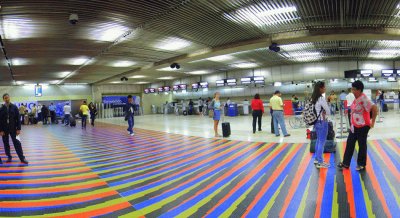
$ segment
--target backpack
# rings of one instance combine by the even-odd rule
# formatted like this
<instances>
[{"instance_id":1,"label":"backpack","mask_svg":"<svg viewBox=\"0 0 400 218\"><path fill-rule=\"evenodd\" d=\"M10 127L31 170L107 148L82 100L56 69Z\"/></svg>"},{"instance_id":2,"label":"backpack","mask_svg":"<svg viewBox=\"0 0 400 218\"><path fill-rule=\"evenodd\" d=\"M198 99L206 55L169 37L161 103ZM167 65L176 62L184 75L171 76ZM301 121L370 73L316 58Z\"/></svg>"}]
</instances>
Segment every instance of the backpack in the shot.
<instances>
[{"instance_id":1,"label":"backpack","mask_svg":"<svg viewBox=\"0 0 400 218\"><path fill-rule=\"evenodd\" d=\"M322 109L319 115L317 115L315 107L310 98L310 100L306 102L303 113L303 120L306 124L307 126L311 126L315 124L319 117L322 111Z\"/></svg>"}]
</instances>

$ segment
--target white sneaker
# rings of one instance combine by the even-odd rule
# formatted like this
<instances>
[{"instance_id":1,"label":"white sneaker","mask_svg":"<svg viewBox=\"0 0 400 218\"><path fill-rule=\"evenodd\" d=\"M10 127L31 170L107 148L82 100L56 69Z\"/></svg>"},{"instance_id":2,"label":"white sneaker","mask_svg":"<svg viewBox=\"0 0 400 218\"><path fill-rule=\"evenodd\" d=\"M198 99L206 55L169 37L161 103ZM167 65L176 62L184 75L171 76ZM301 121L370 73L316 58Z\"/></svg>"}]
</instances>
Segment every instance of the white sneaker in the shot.
<instances>
[{"instance_id":1,"label":"white sneaker","mask_svg":"<svg viewBox=\"0 0 400 218\"><path fill-rule=\"evenodd\" d=\"M318 164L318 161L316 160L314 160L313 164L314 162L314 165Z\"/></svg>"},{"instance_id":2,"label":"white sneaker","mask_svg":"<svg viewBox=\"0 0 400 218\"><path fill-rule=\"evenodd\" d=\"M316 164L316 168L320 169L321 168L330 168L330 165L328 163L322 162L324 163L320 163Z\"/></svg>"},{"instance_id":3,"label":"white sneaker","mask_svg":"<svg viewBox=\"0 0 400 218\"><path fill-rule=\"evenodd\" d=\"M132 133L131 132L130 136L134 136L136 134Z\"/></svg>"}]
</instances>

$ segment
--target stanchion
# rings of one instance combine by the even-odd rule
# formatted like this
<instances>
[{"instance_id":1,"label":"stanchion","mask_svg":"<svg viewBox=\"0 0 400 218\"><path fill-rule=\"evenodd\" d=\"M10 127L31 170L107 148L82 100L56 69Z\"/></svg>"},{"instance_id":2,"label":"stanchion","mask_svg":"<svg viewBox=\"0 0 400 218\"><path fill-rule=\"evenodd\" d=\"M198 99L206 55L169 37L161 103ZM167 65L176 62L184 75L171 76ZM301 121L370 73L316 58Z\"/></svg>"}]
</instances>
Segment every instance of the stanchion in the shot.
<instances>
[{"instance_id":1,"label":"stanchion","mask_svg":"<svg viewBox=\"0 0 400 218\"><path fill-rule=\"evenodd\" d=\"M338 128L338 131L340 131L340 134L339 134L335 137L339 139L347 138L347 136L342 134L346 132L344 132L343 123L343 111L342 109L338 110L340 111L340 128Z\"/></svg>"},{"instance_id":2,"label":"stanchion","mask_svg":"<svg viewBox=\"0 0 400 218\"><path fill-rule=\"evenodd\" d=\"M383 118L382 114L382 110L381 103L378 103L378 113L376 123L382 123L383 122L382 118Z\"/></svg>"}]
</instances>

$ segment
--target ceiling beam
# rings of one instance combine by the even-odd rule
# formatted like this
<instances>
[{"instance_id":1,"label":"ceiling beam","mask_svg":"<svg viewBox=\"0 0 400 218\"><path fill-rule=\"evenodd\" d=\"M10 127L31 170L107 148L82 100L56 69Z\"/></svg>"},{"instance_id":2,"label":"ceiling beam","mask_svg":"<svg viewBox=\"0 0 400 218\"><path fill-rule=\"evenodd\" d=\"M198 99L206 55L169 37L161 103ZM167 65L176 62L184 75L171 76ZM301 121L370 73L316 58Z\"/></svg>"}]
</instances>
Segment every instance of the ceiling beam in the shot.
<instances>
[{"instance_id":1,"label":"ceiling beam","mask_svg":"<svg viewBox=\"0 0 400 218\"><path fill-rule=\"evenodd\" d=\"M385 29L384 31L370 30L338 30L333 32L327 31L319 32L299 31L275 34L274 34L269 37L244 41L229 44L210 49L204 49L188 54L182 55L168 59L140 68L128 71L96 82L94 84L104 83L125 76L129 77L137 73L144 73L161 68L168 67L171 63L176 62L182 65L189 62L203 59L215 56L223 55L263 48L268 47L273 41L279 45L283 45L299 43L330 41L363 40L400 40L400 30L396 29Z\"/></svg>"}]
</instances>

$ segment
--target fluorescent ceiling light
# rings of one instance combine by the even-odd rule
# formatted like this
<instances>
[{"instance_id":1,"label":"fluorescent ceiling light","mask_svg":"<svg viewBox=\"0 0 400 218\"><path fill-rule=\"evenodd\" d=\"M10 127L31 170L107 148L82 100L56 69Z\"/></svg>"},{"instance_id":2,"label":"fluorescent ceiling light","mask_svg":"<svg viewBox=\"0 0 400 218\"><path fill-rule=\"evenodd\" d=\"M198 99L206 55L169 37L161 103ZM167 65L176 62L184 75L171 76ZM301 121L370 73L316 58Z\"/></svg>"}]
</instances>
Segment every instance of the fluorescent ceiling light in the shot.
<instances>
[{"instance_id":1,"label":"fluorescent ceiling light","mask_svg":"<svg viewBox=\"0 0 400 218\"><path fill-rule=\"evenodd\" d=\"M242 8L231 13L223 14L226 18L239 23L245 22L249 22L255 25L260 27L264 26L268 26L292 20L299 19L297 13L297 8L293 6L282 7L278 7L274 8L272 6L265 3L259 3L261 4L254 5L244 8Z\"/></svg>"},{"instance_id":2,"label":"fluorescent ceiling light","mask_svg":"<svg viewBox=\"0 0 400 218\"><path fill-rule=\"evenodd\" d=\"M174 51L182 49L191 45L192 43L186 40L181 39L176 37L171 37L161 40L153 46L156 48L164 50Z\"/></svg>"},{"instance_id":3,"label":"fluorescent ceiling light","mask_svg":"<svg viewBox=\"0 0 400 218\"><path fill-rule=\"evenodd\" d=\"M199 70L195 71L187 72L187 74L198 75L202 75L211 73L209 72L211 71L203 70Z\"/></svg>"},{"instance_id":4,"label":"fluorescent ceiling light","mask_svg":"<svg viewBox=\"0 0 400 218\"><path fill-rule=\"evenodd\" d=\"M95 29L90 30L89 34L88 34L91 40L103 41L107 41L112 42L114 41L126 33L129 29L128 27L122 26L118 24L115 22L109 22L111 23L107 23L97 24Z\"/></svg>"},{"instance_id":5,"label":"fluorescent ceiling light","mask_svg":"<svg viewBox=\"0 0 400 218\"><path fill-rule=\"evenodd\" d=\"M82 65L86 63L87 61L88 63L89 58L87 57L80 57L76 58L71 58L66 60L68 61L64 62L69 65Z\"/></svg>"},{"instance_id":6,"label":"fluorescent ceiling light","mask_svg":"<svg viewBox=\"0 0 400 218\"><path fill-rule=\"evenodd\" d=\"M169 80L174 79L174 77L168 76L166 77L161 77L156 79L163 80Z\"/></svg>"},{"instance_id":7,"label":"fluorescent ceiling light","mask_svg":"<svg viewBox=\"0 0 400 218\"><path fill-rule=\"evenodd\" d=\"M389 59L396 58L400 56L400 51L397 49L381 49L377 50L370 50L368 57L372 58L381 59Z\"/></svg>"},{"instance_id":8,"label":"fluorescent ceiling light","mask_svg":"<svg viewBox=\"0 0 400 218\"><path fill-rule=\"evenodd\" d=\"M140 78L144 78L147 76L141 75L136 75L129 77L129 78L135 79Z\"/></svg>"},{"instance_id":9,"label":"fluorescent ceiling light","mask_svg":"<svg viewBox=\"0 0 400 218\"><path fill-rule=\"evenodd\" d=\"M240 63L232 64L232 67L239 68L253 68L258 66L258 64L254 63L250 63L251 62L247 63Z\"/></svg>"},{"instance_id":10,"label":"fluorescent ceiling light","mask_svg":"<svg viewBox=\"0 0 400 218\"><path fill-rule=\"evenodd\" d=\"M291 59L291 60L299 62L307 62L314 61L322 59L322 54L319 52L298 51L294 52L288 52L287 54L283 55L284 53L280 55L283 56L285 58Z\"/></svg>"},{"instance_id":11,"label":"fluorescent ceiling light","mask_svg":"<svg viewBox=\"0 0 400 218\"><path fill-rule=\"evenodd\" d=\"M326 68L325 70L325 67L307 67L304 69L305 73L318 73L325 72Z\"/></svg>"},{"instance_id":12,"label":"fluorescent ceiling light","mask_svg":"<svg viewBox=\"0 0 400 218\"><path fill-rule=\"evenodd\" d=\"M140 81L140 82L133 83L136 84L147 84L151 82Z\"/></svg>"},{"instance_id":13,"label":"fluorescent ceiling light","mask_svg":"<svg viewBox=\"0 0 400 218\"><path fill-rule=\"evenodd\" d=\"M218 55L220 56L216 56L205 59L208 60L216 62L220 62L227 61L234 59L234 57L230 55Z\"/></svg>"},{"instance_id":14,"label":"fluorescent ceiling light","mask_svg":"<svg viewBox=\"0 0 400 218\"><path fill-rule=\"evenodd\" d=\"M178 69L174 68L167 67L163 68L157 69L157 71L177 71L183 68Z\"/></svg>"},{"instance_id":15,"label":"fluorescent ceiling light","mask_svg":"<svg viewBox=\"0 0 400 218\"><path fill-rule=\"evenodd\" d=\"M34 29L37 32L41 32L37 29L38 27L33 25L33 21L31 19L19 18L7 18L6 14L3 18L1 32L5 39L10 39L12 40L26 38L30 38L35 37L34 33Z\"/></svg>"},{"instance_id":16,"label":"fluorescent ceiling light","mask_svg":"<svg viewBox=\"0 0 400 218\"><path fill-rule=\"evenodd\" d=\"M113 81L109 83L117 84L122 83L122 81Z\"/></svg>"},{"instance_id":17,"label":"fluorescent ceiling light","mask_svg":"<svg viewBox=\"0 0 400 218\"><path fill-rule=\"evenodd\" d=\"M64 85L88 85L88 83L64 83Z\"/></svg>"},{"instance_id":18,"label":"fluorescent ceiling light","mask_svg":"<svg viewBox=\"0 0 400 218\"><path fill-rule=\"evenodd\" d=\"M17 86L18 85L22 85L26 83L22 81L21 81L16 81Z\"/></svg>"},{"instance_id":19,"label":"fluorescent ceiling light","mask_svg":"<svg viewBox=\"0 0 400 218\"><path fill-rule=\"evenodd\" d=\"M60 82L60 80L53 80L48 82L51 84L56 84Z\"/></svg>"},{"instance_id":20,"label":"fluorescent ceiling light","mask_svg":"<svg viewBox=\"0 0 400 218\"><path fill-rule=\"evenodd\" d=\"M311 43L295 43L297 44L280 45L278 46L283 50L288 52L291 51L298 51L303 50L310 49L314 48L314 45Z\"/></svg>"},{"instance_id":21,"label":"fluorescent ceiling light","mask_svg":"<svg viewBox=\"0 0 400 218\"><path fill-rule=\"evenodd\" d=\"M65 77L71 74L73 72L69 71L66 71L62 72L56 73L58 77L64 78Z\"/></svg>"},{"instance_id":22,"label":"fluorescent ceiling light","mask_svg":"<svg viewBox=\"0 0 400 218\"><path fill-rule=\"evenodd\" d=\"M118 62L114 62L111 66L116 67L130 67L136 64L136 62L130 61L116 61Z\"/></svg>"},{"instance_id":23,"label":"fluorescent ceiling light","mask_svg":"<svg viewBox=\"0 0 400 218\"><path fill-rule=\"evenodd\" d=\"M12 65L15 66L27 65L29 62L27 59L23 58L12 58L11 61Z\"/></svg>"}]
</instances>

